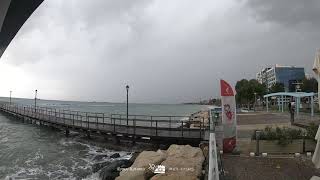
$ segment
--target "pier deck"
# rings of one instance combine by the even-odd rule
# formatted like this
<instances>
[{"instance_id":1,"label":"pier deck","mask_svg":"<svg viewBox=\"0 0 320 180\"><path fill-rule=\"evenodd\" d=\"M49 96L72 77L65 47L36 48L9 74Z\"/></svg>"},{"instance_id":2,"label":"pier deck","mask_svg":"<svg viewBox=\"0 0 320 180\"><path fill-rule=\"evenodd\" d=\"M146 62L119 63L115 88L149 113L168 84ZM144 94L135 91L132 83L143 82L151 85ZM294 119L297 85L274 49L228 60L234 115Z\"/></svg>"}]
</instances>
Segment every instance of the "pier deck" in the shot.
<instances>
[{"instance_id":1,"label":"pier deck","mask_svg":"<svg viewBox=\"0 0 320 180\"><path fill-rule=\"evenodd\" d=\"M66 135L71 130L80 132L91 133L102 135L108 135L122 139L129 139L133 141L145 140L168 143L176 143L180 144L191 143L197 144L205 139L205 133L209 130L200 122L199 128L191 128L187 127L192 123L191 117L179 116L158 116L136 115L129 115L128 117L124 114L116 114L94 113L57 109L46 107L40 107L17 105L16 104L12 105L6 103L4 104L0 104L0 111L20 118L23 120L28 120L37 124L55 127L66 130Z\"/></svg>"}]
</instances>

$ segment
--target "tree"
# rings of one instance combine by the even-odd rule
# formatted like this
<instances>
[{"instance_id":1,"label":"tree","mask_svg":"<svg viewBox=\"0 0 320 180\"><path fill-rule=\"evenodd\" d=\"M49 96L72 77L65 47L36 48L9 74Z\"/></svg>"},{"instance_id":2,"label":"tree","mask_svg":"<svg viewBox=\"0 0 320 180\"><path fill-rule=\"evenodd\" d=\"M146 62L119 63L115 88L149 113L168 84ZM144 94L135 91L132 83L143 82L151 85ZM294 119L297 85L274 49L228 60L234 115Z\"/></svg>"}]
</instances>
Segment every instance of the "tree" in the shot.
<instances>
[{"instance_id":1,"label":"tree","mask_svg":"<svg viewBox=\"0 0 320 180\"><path fill-rule=\"evenodd\" d=\"M301 88L302 92L318 92L318 83L316 79L314 78L309 78L311 79L305 78L302 81L302 83Z\"/></svg>"},{"instance_id":2,"label":"tree","mask_svg":"<svg viewBox=\"0 0 320 180\"><path fill-rule=\"evenodd\" d=\"M270 89L271 94L272 93L283 92L285 91L285 88L283 83L277 83L279 82L275 83Z\"/></svg>"},{"instance_id":3,"label":"tree","mask_svg":"<svg viewBox=\"0 0 320 180\"><path fill-rule=\"evenodd\" d=\"M244 79L241 80L236 83L236 84L235 88L237 93L236 96L236 101L239 103L237 104L242 104L247 103L248 96L249 82L248 80Z\"/></svg>"},{"instance_id":4,"label":"tree","mask_svg":"<svg viewBox=\"0 0 320 180\"><path fill-rule=\"evenodd\" d=\"M261 97L266 94L267 90L267 89L265 84L260 84L257 80L253 79L249 80L243 79L239 81L238 81L235 88L237 93L236 98L238 104L248 104L248 106L256 101L255 99L255 95L257 99L258 98ZM255 94L256 92L256 96Z\"/></svg>"}]
</instances>

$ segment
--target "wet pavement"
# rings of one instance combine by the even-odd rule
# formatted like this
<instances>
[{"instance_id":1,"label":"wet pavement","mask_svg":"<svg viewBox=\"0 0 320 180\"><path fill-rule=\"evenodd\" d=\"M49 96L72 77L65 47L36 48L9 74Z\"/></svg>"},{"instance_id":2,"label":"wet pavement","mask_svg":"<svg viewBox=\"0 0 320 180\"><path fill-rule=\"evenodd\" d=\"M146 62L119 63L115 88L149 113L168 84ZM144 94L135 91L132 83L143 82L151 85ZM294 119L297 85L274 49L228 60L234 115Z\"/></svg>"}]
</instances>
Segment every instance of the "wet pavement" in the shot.
<instances>
[{"instance_id":1,"label":"wet pavement","mask_svg":"<svg viewBox=\"0 0 320 180\"><path fill-rule=\"evenodd\" d=\"M225 155L223 158L223 163L225 171L225 176L222 180L309 180L313 176L320 176L320 170L314 168L310 158L302 158L284 157L266 158L258 157L260 158L245 157L233 156L229 156Z\"/></svg>"}]
</instances>

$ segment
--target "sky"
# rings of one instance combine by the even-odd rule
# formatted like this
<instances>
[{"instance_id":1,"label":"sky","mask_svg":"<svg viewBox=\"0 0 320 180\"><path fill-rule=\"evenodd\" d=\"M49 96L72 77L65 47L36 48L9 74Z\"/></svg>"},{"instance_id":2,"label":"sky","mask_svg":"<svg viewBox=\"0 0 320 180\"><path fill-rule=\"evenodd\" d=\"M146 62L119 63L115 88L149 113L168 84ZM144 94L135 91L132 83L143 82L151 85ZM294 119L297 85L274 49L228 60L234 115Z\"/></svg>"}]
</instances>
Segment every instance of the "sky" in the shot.
<instances>
[{"instance_id":1,"label":"sky","mask_svg":"<svg viewBox=\"0 0 320 180\"><path fill-rule=\"evenodd\" d=\"M126 96L125 85L130 85L129 96L131 102L144 103L176 103L196 101L203 99L219 97L219 79L225 79L233 85L239 80L255 78L256 73L264 67L275 64L299 66L305 68L306 73L312 74L312 66L316 51L320 46L320 10L320 1L316 0L303 1L299 0L203 0L199 1L189 0L97 0L91 1L67 0L45 0L22 27L3 55L0 60L0 96L9 96L10 89L14 97L34 98L34 89L38 89L38 98L47 99L115 102L125 102Z\"/></svg>"}]
</instances>

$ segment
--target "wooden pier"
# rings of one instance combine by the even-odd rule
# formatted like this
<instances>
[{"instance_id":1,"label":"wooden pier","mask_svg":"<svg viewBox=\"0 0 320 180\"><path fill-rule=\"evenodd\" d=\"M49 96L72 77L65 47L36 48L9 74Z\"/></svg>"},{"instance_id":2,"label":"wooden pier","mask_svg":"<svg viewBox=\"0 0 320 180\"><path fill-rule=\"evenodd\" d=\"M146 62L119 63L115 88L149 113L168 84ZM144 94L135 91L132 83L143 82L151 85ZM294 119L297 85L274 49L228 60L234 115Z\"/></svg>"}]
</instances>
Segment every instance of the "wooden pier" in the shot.
<instances>
[{"instance_id":1,"label":"wooden pier","mask_svg":"<svg viewBox=\"0 0 320 180\"><path fill-rule=\"evenodd\" d=\"M136 115L129 115L127 120L126 114L112 114L85 112L67 110L44 107L27 106L14 104L10 105L6 103L0 105L0 111L7 114L18 117L24 121L57 128L65 130L67 136L71 130L82 133L86 133L89 137L90 134L108 136L119 141L122 139L134 142L139 141L146 141L169 144L171 143L184 144L197 144L206 139L206 132L208 132L208 127L204 126L200 120L200 126L196 128L190 128L189 125L193 123L192 117L180 116L158 116ZM195 122L199 124L199 121Z\"/></svg>"}]
</instances>

